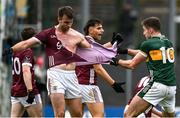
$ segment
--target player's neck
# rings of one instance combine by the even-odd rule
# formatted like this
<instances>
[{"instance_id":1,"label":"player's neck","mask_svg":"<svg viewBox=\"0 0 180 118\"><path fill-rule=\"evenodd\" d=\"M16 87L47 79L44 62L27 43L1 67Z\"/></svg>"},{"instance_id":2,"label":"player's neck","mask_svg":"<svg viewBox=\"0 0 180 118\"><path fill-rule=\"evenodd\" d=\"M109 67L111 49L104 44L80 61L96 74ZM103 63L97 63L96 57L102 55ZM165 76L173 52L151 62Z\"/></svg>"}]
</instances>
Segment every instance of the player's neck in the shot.
<instances>
[{"instance_id":1,"label":"player's neck","mask_svg":"<svg viewBox=\"0 0 180 118\"><path fill-rule=\"evenodd\" d=\"M161 37L163 35L159 32L156 32L152 34L151 37Z\"/></svg>"}]
</instances>

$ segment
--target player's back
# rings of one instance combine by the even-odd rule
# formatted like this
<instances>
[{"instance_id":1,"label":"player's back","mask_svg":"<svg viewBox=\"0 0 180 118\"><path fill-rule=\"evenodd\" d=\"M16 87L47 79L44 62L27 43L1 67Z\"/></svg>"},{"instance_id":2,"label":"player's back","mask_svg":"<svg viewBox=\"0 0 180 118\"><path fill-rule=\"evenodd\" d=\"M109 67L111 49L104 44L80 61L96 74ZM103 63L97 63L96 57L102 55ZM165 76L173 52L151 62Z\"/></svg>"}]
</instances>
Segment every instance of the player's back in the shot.
<instances>
[{"instance_id":1,"label":"player's back","mask_svg":"<svg viewBox=\"0 0 180 118\"><path fill-rule=\"evenodd\" d=\"M154 81L162 83L169 86L173 86L176 85L175 79L174 62L175 61L173 45L172 44L167 38L163 37L152 37L152 38L147 40L143 42L141 46L141 50L147 54L147 59L146 61L148 69L150 73L154 80Z\"/></svg>"},{"instance_id":2,"label":"player's back","mask_svg":"<svg viewBox=\"0 0 180 118\"><path fill-rule=\"evenodd\" d=\"M11 90L11 95L15 97L22 97L27 95L27 90L24 82L23 75L22 67L23 65L27 65L30 66L31 75L33 88L34 93L37 94L39 93L35 84L34 77L34 60L33 53L31 49L29 49L16 53L14 53L12 59L12 72L13 80Z\"/></svg>"}]
</instances>

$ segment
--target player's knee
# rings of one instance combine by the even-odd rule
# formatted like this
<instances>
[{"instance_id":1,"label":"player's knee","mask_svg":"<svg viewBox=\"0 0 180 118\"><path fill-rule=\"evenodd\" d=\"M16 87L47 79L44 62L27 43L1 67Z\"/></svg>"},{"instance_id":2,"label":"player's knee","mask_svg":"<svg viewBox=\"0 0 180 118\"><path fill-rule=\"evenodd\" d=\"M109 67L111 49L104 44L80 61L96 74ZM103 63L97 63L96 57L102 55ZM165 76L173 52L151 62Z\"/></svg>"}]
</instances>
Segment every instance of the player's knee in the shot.
<instances>
[{"instance_id":1,"label":"player's knee","mask_svg":"<svg viewBox=\"0 0 180 118\"><path fill-rule=\"evenodd\" d=\"M55 112L55 117L64 117L65 115L64 111L60 111L56 113Z\"/></svg>"},{"instance_id":2,"label":"player's knee","mask_svg":"<svg viewBox=\"0 0 180 118\"><path fill-rule=\"evenodd\" d=\"M127 109L124 113L124 117L128 117L129 115L127 111Z\"/></svg>"},{"instance_id":3,"label":"player's knee","mask_svg":"<svg viewBox=\"0 0 180 118\"><path fill-rule=\"evenodd\" d=\"M97 113L95 114L91 115L94 117L104 117L104 113Z\"/></svg>"}]
</instances>

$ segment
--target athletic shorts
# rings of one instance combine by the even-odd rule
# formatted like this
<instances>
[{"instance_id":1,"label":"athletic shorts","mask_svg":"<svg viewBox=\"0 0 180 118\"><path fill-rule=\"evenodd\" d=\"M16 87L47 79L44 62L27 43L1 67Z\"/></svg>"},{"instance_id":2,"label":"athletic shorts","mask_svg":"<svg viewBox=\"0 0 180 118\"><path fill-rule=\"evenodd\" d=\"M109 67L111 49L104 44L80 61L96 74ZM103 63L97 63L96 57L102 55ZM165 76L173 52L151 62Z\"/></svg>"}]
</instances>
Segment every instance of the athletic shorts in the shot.
<instances>
[{"instance_id":1,"label":"athletic shorts","mask_svg":"<svg viewBox=\"0 0 180 118\"><path fill-rule=\"evenodd\" d=\"M152 83L150 83L142 89L142 90L138 95L145 100L155 106L158 104L162 107L163 110L169 113L171 113L175 111L175 98L176 90L176 86L169 86L156 82Z\"/></svg>"},{"instance_id":2,"label":"athletic shorts","mask_svg":"<svg viewBox=\"0 0 180 118\"><path fill-rule=\"evenodd\" d=\"M103 102L103 100L99 87L96 85L84 85L80 84L81 91L82 97L82 103L96 103Z\"/></svg>"},{"instance_id":3,"label":"athletic shorts","mask_svg":"<svg viewBox=\"0 0 180 118\"><path fill-rule=\"evenodd\" d=\"M26 101L28 97L29 96L21 97L15 97L11 96L11 104L14 104L19 103L23 105L25 107L26 107L37 104L42 103L41 96L40 98L40 94L36 94L38 95L35 95L35 98L33 103L31 104L27 103Z\"/></svg>"},{"instance_id":4,"label":"athletic shorts","mask_svg":"<svg viewBox=\"0 0 180 118\"><path fill-rule=\"evenodd\" d=\"M66 99L79 98L81 97L81 93L78 82L77 77L74 70L72 71L68 71L55 68L51 68L47 70L47 86L48 94L50 95L52 93L60 93L64 94L64 96Z\"/></svg>"}]
</instances>

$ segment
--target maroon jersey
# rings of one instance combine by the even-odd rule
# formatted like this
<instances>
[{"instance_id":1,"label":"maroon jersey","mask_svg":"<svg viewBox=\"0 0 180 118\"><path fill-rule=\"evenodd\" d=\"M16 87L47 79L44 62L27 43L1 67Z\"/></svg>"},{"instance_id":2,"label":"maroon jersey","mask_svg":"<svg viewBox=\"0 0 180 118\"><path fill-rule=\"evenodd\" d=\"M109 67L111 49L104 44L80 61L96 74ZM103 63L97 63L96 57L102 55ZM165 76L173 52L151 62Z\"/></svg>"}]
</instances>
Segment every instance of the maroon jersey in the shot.
<instances>
[{"instance_id":1,"label":"maroon jersey","mask_svg":"<svg viewBox=\"0 0 180 118\"><path fill-rule=\"evenodd\" d=\"M78 80L79 84L90 85L96 85L97 81L97 76L95 71L93 67L93 65L86 65L82 66L76 66L75 70Z\"/></svg>"},{"instance_id":2,"label":"maroon jersey","mask_svg":"<svg viewBox=\"0 0 180 118\"><path fill-rule=\"evenodd\" d=\"M48 58L49 67L55 66L61 64L65 64L78 61L86 61L65 48L62 44L61 41L57 39L56 32L55 34L56 28L54 27L52 28L51 28L44 30L34 36L42 42L42 43L46 45L46 55Z\"/></svg>"},{"instance_id":3,"label":"maroon jersey","mask_svg":"<svg viewBox=\"0 0 180 118\"><path fill-rule=\"evenodd\" d=\"M30 70L32 75L31 77L32 79L32 83L33 91L36 95L37 94L40 92L37 89L36 84L35 86L34 75L34 69L33 71L34 64L33 53L31 49L29 49L16 53L14 53L12 59L12 70L13 80L11 90L11 96L18 97L23 97L27 95L27 89L24 82L22 69L22 65L28 65L32 68Z\"/></svg>"},{"instance_id":4,"label":"maroon jersey","mask_svg":"<svg viewBox=\"0 0 180 118\"><path fill-rule=\"evenodd\" d=\"M139 92L147 85L149 80L150 80L150 76L146 76L142 78L138 83L135 88L133 92L133 97ZM152 108L147 112L145 114L146 117L151 117L151 114ZM129 105L130 103L132 99L133 98L131 98L128 103Z\"/></svg>"}]
</instances>

